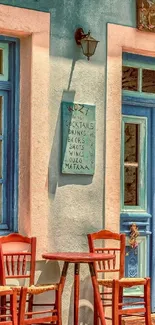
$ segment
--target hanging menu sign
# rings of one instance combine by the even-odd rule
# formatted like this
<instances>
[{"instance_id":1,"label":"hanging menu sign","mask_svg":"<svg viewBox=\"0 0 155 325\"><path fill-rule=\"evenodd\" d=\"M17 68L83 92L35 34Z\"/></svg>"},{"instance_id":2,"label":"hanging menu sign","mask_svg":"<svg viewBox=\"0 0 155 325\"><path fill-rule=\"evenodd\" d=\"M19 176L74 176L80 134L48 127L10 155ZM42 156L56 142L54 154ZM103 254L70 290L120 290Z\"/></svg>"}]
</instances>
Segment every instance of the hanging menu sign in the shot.
<instances>
[{"instance_id":1,"label":"hanging menu sign","mask_svg":"<svg viewBox=\"0 0 155 325\"><path fill-rule=\"evenodd\" d=\"M62 173L71 174L80 174L93 175L95 168L95 105L77 104L79 103L62 102Z\"/></svg>"}]
</instances>

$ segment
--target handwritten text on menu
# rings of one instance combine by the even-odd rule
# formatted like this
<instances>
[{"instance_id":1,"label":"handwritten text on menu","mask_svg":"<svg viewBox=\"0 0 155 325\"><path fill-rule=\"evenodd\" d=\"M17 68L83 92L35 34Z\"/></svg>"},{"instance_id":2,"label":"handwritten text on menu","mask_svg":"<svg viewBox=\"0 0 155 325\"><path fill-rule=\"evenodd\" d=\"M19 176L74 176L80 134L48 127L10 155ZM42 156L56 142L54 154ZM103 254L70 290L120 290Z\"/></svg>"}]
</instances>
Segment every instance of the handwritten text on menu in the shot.
<instances>
[{"instance_id":1,"label":"handwritten text on menu","mask_svg":"<svg viewBox=\"0 0 155 325\"><path fill-rule=\"evenodd\" d=\"M95 168L95 105L77 104L79 103L62 102L62 173L71 174L82 174L93 175Z\"/></svg>"}]
</instances>

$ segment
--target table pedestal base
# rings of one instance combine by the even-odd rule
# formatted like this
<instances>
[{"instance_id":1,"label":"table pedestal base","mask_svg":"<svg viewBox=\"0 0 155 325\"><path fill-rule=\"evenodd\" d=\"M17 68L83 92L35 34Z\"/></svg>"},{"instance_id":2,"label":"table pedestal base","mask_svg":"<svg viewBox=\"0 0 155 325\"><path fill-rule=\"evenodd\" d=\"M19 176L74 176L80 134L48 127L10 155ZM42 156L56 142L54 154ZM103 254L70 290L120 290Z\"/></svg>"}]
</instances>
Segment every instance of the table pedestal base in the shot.
<instances>
[{"instance_id":1,"label":"table pedestal base","mask_svg":"<svg viewBox=\"0 0 155 325\"><path fill-rule=\"evenodd\" d=\"M104 312L103 309L102 303L99 291L99 288L97 280L95 273L94 263L92 262L88 262L91 277L94 293L94 298L95 302L94 306L96 306L98 314L100 318L101 325L106 325ZM74 325L79 325L79 305L80 285L80 263L75 263L74 268ZM62 286L62 292L64 287L68 269L69 262L64 262L64 266L63 267L61 276L60 283Z\"/></svg>"}]
</instances>

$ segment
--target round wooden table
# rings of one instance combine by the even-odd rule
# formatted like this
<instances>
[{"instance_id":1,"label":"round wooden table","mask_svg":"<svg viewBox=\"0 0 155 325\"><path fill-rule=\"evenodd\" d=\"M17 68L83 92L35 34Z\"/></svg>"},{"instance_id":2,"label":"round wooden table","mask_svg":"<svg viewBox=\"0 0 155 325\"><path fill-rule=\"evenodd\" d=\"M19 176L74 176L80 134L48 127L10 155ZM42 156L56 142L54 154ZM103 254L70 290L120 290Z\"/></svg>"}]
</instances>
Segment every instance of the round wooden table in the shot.
<instances>
[{"instance_id":1,"label":"round wooden table","mask_svg":"<svg viewBox=\"0 0 155 325\"><path fill-rule=\"evenodd\" d=\"M98 309L98 313L100 318L101 324L102 325L106 325L104 313L102 305L101 297L99 292L99 288L96 275L95 273L95 269L94 262L110 260L115 258L114 255L110 254L102 253L95 253L73 252L55 252L53 253L46 253L42 255L43 258L49 260L64 261L64 263L61 275L60 282L61 287L62 285L62 290L63 290L67 273L69 263L73 263L75 264L74 271L74 325L78 325L79 307L79 294L80 280L79 275L80 267L80 263L88 263L94 292L94 296L96 301L96 305Z\"/></svg>"}]
</instances>

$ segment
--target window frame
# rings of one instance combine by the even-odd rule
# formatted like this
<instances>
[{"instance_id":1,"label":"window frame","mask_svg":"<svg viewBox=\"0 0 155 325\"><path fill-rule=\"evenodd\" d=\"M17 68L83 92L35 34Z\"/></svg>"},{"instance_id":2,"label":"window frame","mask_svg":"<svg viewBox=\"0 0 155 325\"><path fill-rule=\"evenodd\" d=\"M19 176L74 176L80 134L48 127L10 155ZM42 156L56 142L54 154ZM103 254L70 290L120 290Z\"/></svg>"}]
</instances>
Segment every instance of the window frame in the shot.
<instances>
[{"instance_id":1,"label":"window frame","mask_svg":"<svg viewBox=\"0 0 155 325\"><path fill-rule=\"evenodd\" d=\"M121 213L124 212L136 212L140 211L142 212L146 212L147 208L147 118L145 117L141 117L129 115L122 115L122 119L121 138ZM139 163L138 190L138 198L139 204L135 206L124 205L124 129L125 123L139 124L140 128L140 138L139 136L140 141L139 146Z\"/></svg>"},{"instance_id":2,"label":"window frame","mask_svg":"<svg viewBox=\"0 0 155 325\"><path fill-rule=\"evenodd\" d=\"M152 58L148 57L149 58L149 62L144 55L133 54L128 52L123 52L122 55L122 66L124 66L138 69L138 87L137 91L127 90L122 89L122 95L125 96L135 97L142 98L155 99L155 93L143 92L142 89L142 71L146 69L149 70L154 70L155 72L155 59L153 56Z\"/></svg>"},{"instance_id":3,"label":"window frame","mask_svg":"<svg viewBox=\"0 0 155 325\"><path fill-rule=\"evenodd\" d=\"M7 234L11 232L18 232L18 166L19 144L19 87L20 65L20 43L19 39L5 36L0 36L0 43L7 44L9 49L8 62L8 70L4 71L4 75L8 74L8 80L0 80L0 93L4 94L4 97L6 97L8 107L7 114L5 124L5 128L7 122L7 135L5 152L5 156L7 160L7 165L5 169L5 173L7 174L7 182L5 194L6 196L4 204L4 210L3 221L0 225L0 235ZM3 47L6 48L6 46ZM4 194L3 197L4 200Z\"/></svg>"}]
</instances>

